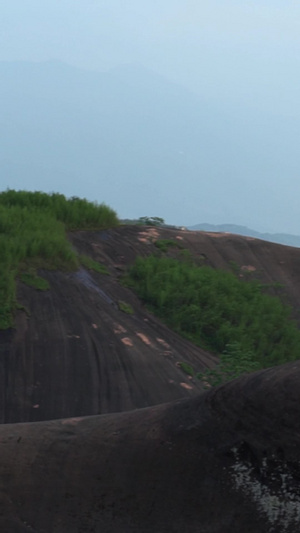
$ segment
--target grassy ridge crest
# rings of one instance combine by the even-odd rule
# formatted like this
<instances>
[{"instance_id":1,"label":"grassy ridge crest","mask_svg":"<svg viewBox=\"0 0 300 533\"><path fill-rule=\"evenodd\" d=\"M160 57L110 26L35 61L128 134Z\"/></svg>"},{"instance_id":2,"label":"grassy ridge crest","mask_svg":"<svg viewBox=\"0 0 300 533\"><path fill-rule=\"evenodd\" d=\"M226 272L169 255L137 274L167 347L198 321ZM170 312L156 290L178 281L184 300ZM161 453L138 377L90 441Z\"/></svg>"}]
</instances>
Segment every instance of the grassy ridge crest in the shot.
<instances>
[{"instance_id":1,"label":"grassy ridge crest","mask_svg":"<svg viewBox=\"0 0 300 533\"><path fill-rule=\"evenodd\" d=\"M29 267L51 268L72 270L78 268L78 257L66 237L66 231L79 230L88 230L112 227L118 224L116 212L105 204L99 204L75 197L68 199L63 194L8 190L0 193L0 329L6 329L13 325L13 315L16 305L16 277L25 269Z\"/></svg>"}]
</instances>

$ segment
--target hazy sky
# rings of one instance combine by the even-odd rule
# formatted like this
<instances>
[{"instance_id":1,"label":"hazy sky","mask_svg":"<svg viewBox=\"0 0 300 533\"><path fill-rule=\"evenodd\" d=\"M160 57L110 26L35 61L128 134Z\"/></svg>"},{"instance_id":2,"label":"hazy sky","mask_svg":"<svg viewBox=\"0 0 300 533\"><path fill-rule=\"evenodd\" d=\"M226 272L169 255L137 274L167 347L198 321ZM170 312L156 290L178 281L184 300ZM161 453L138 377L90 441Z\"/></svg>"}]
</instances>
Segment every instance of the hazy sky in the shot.
<instances>
[{"instance_id":1,"label":"hazy sky","mask_svg":"<svg viewBox=\"0 0 300 533\"><path fill-rule=\"evenodd\" d=\"M268 121L272 116L279 126L281 121L293 119L293 146L296 135L300 136L300 0L205 0L154 0L150 1L140 0L0 0L0 61L23 60L35 61L58 60L87 69L102 71L127 63L137 63L153 70L187 87L202 97L204 102L215 102L226 109L236 105L236 115L246 111L259 118L258 122ZM285 203L280 216L280 222L287 231L295 227L296 217L295 194L299 199L300 187L300 157L294 151L291 168L287 167L277 183L264 167L263 160L260 179L263 183L263 190L273 189L271 196ZM269 205L270 217L274 216L274 221L266 225L265 229L280 229ZM290 204L294 207L293 218L285 224L285 217L289 217ZM289 130L285 144L289 145ZM229 218L217 222L232 222ZM287 150L287 158L292 156Z\"/></svg>"},{"instance_id":2,"label":"hazy sky","mask_svg":"<svg viewBox=\"0 0 300 533\"><path fill-rule=\"evenodd\" d=\"M257 100L269 106L278 105L283 112L300 113L298 102L300 79L300 5L299 1L279 0L208 0L163 0L147 2L142 0L42 0L1 0L0 60L19 59L41 61L49 59L58 59L81 67L102 70L127 62L139 62L204 94L208 93L219 98L230 98L255 104Z\"/></svg>"}]
</instances>

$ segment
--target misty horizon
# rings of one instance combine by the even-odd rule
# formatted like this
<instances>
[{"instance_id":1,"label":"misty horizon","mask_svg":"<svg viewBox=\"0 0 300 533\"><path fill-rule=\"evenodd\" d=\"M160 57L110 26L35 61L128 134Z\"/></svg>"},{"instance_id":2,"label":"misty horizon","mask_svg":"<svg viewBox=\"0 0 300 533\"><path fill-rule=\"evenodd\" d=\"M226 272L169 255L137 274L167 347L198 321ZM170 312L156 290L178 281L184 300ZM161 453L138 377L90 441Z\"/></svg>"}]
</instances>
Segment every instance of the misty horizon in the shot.
<instances>
[{"instance_id":1,"label":"misty horizon","mask_svg":"<svg viewBox=\"0 0 300 533\"><path fill-rule=\"evenodd\" d=\"M121 218L138 218L142 216L161 216L170 224L190 226L201 223L243 225L261 232L299 234L298 196L300 192L299 169L299 57L300 39L296 22L300 12L300 6L293 2L283 5L277 2L239 6L232 0L225 6L218 0L213 0L210 4L164 0L160 5L144 5L132 0L126 6L117 0L107 5L78 1L72 10L69 0L40 3L36 0L25 3L15 0L3 7L3 32L0 36L1 115L0 128L0 189L10 188L61 192L67 196L82 196L92 201L105 202L115 209Z\"/></svg>"}]
</instances>

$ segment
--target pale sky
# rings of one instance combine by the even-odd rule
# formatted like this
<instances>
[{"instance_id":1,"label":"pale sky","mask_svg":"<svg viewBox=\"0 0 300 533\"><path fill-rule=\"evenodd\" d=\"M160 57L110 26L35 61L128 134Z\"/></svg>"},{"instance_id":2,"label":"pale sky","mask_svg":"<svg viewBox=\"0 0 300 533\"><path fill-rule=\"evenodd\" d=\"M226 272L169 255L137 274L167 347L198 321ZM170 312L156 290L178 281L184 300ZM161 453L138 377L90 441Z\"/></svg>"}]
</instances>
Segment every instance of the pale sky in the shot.
<instances>
[{"instance_id":1,"label":"pale sky","mask_svg":"<svg viewBox=\"0 0 300 533\"><path fill-rule=\"evenodd\" d=\"M233 109L238 121L244 115L257 117L258 128L272 119L279 130L281 121L286 132L278 142L282 152L282 161L286 149L286 166L275 183L269 163L262 160L259 178L263 190L270 191L275 204L267 206L269 220L262 229L279 231L279 226L291 232L299 221L297 210L300 187L300 152L296 147L295 136L300 137L300 2L289 0L208 0L204 2L200 0L106 0L0 0L0 61L22 60L38 62L58 60L71 65L100 72L129 63L144 66L191 90L211 105L215 102L220 108ZM285 203L278 222L276 215L280 201ZM293 123L292 130L284 124L291 119ZM278 146L274 146L274 159L278 158ZM233 222L227 218L215 222ZM258 150L252 157L262 157ZM230 218L230 208L223 215ZM194 222L214 222L200 219Z\"/></svg>"},{"instance_id":2,"label":"pale sky","mask_svg":"<svg viewBox=\"0 0 300 533\"><path fill-rule=\"evenodd\" d=\"M0 60L28 60L41 61L56 59L89 69L102 70L128 62L138 62L199 91L213 90L214 94L222 97L238 97L242 99L250 96L250 91L255 91L255 96L264 96L267 90L272 91L274 100L280 96L296 98L299 86L300 40L300 3L295 1L238 1L164 0L148 2L141 0L110 0L105 2L98 0L12 0L8 2L1 0L0 38ZM222 87L214 86L222 80Z\"/></svg>"}]
</instances>

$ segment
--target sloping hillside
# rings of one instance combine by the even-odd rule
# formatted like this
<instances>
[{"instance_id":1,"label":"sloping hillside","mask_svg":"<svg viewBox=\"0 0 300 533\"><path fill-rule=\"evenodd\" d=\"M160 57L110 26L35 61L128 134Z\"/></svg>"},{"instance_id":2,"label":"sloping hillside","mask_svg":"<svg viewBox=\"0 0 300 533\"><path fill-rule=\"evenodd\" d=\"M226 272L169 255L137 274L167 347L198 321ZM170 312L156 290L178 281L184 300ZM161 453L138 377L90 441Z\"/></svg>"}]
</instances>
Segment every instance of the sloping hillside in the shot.
<instances>
[{"instance_id":1,"label":"sloping hillside","mask_svg":"<svg viewBox=\"0 0 300 533\"><path fill-rule=\"evenodd\" d=\"M122 226L114 229L96 232L75 232L68 234L73 246L82 254L89 255L108 267L109 275L95 273L83 268L73 273L45 271L41 274L49 281L50 290L42 293L19 282L18 299L26 311L18 310L15 329L0 333L1 345L0 384L3 392L0 402L1 421L5 423L34 421L68 417L92 415L134 409L197 395L202 389L200 382L189 377L179 368L178 363L185 360L199 371L214 364L215 358L172 332L148 311L131 291L120 284L120 277L138 255L144 255L157 251L154 243L158 238L175 239L201 263L224 269L240 268L240 275L256 275L266 283L280 282L284 288L274 290L293 306L295 317L299 320L298 305L300 293L300 253L298 249L277 245L254 239L225 234L211 234L138 226ZM120 301L132 307L133 314L128 314L120 309Z\"/></svg>"}]
</instances>

